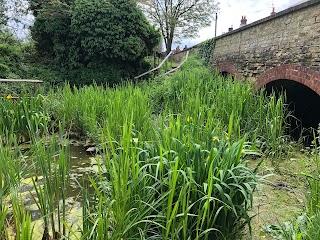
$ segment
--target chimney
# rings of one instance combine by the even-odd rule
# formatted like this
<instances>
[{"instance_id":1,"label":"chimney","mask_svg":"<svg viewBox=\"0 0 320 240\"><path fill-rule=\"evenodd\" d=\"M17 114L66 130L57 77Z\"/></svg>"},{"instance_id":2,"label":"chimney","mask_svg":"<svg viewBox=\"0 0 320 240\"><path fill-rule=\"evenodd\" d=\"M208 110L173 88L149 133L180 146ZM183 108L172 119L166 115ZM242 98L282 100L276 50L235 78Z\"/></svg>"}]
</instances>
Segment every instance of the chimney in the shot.
<instances>
[{"instance_id":1,"label":"chimney","mask_svg":"<svg viewBox=\"0 0 320 240\"><path fill-rule=\"evenodd\" d=\"M240 27L242 27L246 25L247 23L247 21L246 16L242 16Z\"/></svg>"},{"instance_id":2,"label":"chimney","mask_svg":"<svg viewBox=\"0 0 320 240\"><path fill-rule=\"evenodd\" d=\"M271 15L272 15L276 14L275 9L275 7L272 7L272 10Z\"/></svg>"},{"instance_id":3,"label":"chimney","mask_svg":"<svg viewBox=\"0 0 320 240\"><path fill-rule=\"evenodd\" d=\"M231 31L233 31L233 26L231 25L232 26L228 28L229 33Z\"/></svg>"}]
</instances>

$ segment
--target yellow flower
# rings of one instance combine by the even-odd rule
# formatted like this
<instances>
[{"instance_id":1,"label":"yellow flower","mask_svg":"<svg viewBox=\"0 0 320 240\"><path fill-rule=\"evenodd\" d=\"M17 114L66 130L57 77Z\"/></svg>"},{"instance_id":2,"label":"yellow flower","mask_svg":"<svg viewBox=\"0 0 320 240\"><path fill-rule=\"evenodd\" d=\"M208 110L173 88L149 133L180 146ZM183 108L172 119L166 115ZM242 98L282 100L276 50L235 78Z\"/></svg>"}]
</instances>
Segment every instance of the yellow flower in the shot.
<instances>
[{"instance_id":1,"label":"yellow flower","mask_svg":"<svg viewBox=\"0 0 320 240\"><path fill-rule=\"evenodd\" d=\"M13 98L13 97L10 93L6 98L9 100Z\"/></svg>"},{"instance_id":2,"label":"yellow flower","mask_svg":"<svg viewBox=\"0 0 320 240\"><path fill-rule=\"evenodd\" d=\"M216 136L215 135L212 139L214 141L220 142L218 141L220 141L218 137Z\"/></svg>"},{"instance_id":3,"label":"yellow flower","mask_svg":"<svg viewBox=\"0 0 320 240\"><path fill-rule=\"evenodd\" d=\"M139 142L138 138L133 138L132 137L131 142L138 143Z\"/></svg>"},{"instance_id":4,"label":"yellow flower","mask_svg":"<svg viewBox=\"0 0 320 240\"><path fill-rule=\"evenodd\" d=\"M187 117L187 122L192 122L193 118L192 120L192 117L188 116L190 117Z\"/></svg>"}]
</instances>

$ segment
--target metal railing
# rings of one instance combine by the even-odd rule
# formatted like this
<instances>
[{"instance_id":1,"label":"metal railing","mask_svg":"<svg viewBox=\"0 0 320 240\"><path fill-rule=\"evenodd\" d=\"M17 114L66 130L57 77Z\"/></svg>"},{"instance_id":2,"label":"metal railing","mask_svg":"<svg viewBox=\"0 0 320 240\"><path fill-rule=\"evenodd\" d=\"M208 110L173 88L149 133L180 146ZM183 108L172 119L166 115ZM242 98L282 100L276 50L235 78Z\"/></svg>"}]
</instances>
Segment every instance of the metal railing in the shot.
<instances>
[{"instance_id":1,"label":"metal railing","mask_svg":"<svg viewBox=\"0 0 320 240\"><path fill-rule=\"evenodd\" d=\"M173 53L173 51L171 51L160 64L160 65L157 66L157 67L150 70L146 72L135 77L134 78L134 79L138 79L139 78L155 71L156 71L161 68L161 67L164 63Z\"/></svg>"},{"instance_id":2,"label":"metal railing","mask_svg":"<svg viewBox=\"0 0 320 240\"><path fill-rule=\"evenodd\" d=\"M189 55L189 51L187 51L186 56L186 58L179 64L180 65L175 68L163 74L166 75L167 75L176 71L179 69L180 69L180 68L187 60Z\"/></svg>"},{"instance_id":3,"label":"metal railing","mask_svg":"<svg viewBox=\"0 0 320 240\"><path fill-rule=\"evenodd\" d=\"M36 92L36 90L37 86L41 83L43 83L43 81L41 80L22 79L0 79L0 84L3 83L33 83L34 85L34 92ZM17 96L13 97L10 95L11 98L18 98L18 94L12 90L9 89L5 87L3 88L7 90L10 92L14 93Z\"/></svg>"}]
</instances>

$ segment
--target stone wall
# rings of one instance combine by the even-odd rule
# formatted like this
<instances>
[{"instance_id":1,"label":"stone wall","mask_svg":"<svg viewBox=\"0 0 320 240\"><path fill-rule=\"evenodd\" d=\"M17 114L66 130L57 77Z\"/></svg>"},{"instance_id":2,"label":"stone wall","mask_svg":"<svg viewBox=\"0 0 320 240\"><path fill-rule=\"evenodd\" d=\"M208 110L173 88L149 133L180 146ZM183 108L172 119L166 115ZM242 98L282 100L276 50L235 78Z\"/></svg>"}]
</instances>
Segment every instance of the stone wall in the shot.
<instances>
[{"instance_id":1,"label":"stone wall","mask_svg":"<svg viewBox=\"0 0 320 240\"><path fill-rule=\"evenodd\" d=\"M213 55L213 65L223 71L228 72L240 78L252 79L254 80L260 75L264 73L271 68L283 65L301 66L312 70L312 72L320 73L320 0L312 0L307 2L283 11L220 36L216 38L216 43Z\"/></svg>"}]
</instances>

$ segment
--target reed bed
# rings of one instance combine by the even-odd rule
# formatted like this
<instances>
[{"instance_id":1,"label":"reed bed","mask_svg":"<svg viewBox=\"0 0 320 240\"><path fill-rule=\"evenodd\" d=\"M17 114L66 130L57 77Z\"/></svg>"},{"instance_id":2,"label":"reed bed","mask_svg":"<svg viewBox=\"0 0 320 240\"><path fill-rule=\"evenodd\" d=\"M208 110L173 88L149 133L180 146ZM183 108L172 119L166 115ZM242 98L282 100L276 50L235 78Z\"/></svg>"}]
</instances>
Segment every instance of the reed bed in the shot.
<instances>
[{"instance_id":1,"label":"reed bed","mask_svg":"<svg viewBox=\"0 0 320 240\"><path fill-rule=\"evenodd\" d=\"M268 96L262 91L255 93L250 84L224 79L202 66L198 60L191 58L182 70L172 76L137 85L128 84L111 89L95 85L77 89L67 84L50 92L46 96L38 95L33 98L22 98L17 101L3 99L0 108L1 122L1 133L5 134L0 146L1 161L0 172L2 179L0 190L0 239L7 239L9 226L13 226L16 239L31 239L33 232L30 214L21 201L22 197L16 192L24 176L43 176L42 184L33 178L33 199L39 209L44 224L43 239L229 239L239 237L244 226L250 226L249 210L252 204L252 197L259 180L256 169L250 169L246 164L246 159L253 155L270 154L275 156L280 155L286 150L286 139L284 135L286 124L286 112L283 97ZM89 184L84 184L82 191L82 223L77 230L67 222L66 189L69 177L67 163L69 159L67 138L70 132L77 132L79 137L88 137L99 146L101 157L98 175L90 177ZM19 144L29 139L32 145L26 153L22 153ZM9 196L13 205L12 213L1 203ZM8 215L13 216L9 222ZM29 156L26 163L25 155Z\"/></svg>"},{"instance_id":2,"label":"reed bed","mask_svg":"<svg viewBox=\"0 0 320 240\"><path fill-rule=\"evenodd\" d=\"M246 167L244 158L251 154L256 154L244 138L234 143L226 139L224 134L217 136L215 131L208 137L206 142L193 141L191 132L177 118L170 121L170 129L162 131L160 138L152 144L143 141L133 142L131 136L131 124L124 125L123 136L121 142L110 141L104 145L106 150L103 156L111 185L109 201L102 203L100 197L110 190L96 188L96 203L89 207L88 211L97 213L98 218L93 218L91 213L84 223L83 229L88 229L88 225L92 227L90 231L94 239L228 239L239 236L243 227L251 222L248 213L252 203L252 194L258 183L257 170ZM230 126L228 134L232 135L232 127ZM107 195L101 198L107 200ZM103 216L109 216L106 221ZM93 185L99 185L95 181ZM108 139L112 140L110 134Z\"/></svg>"},{"instance_id":3,"label":"reed bed","mask_svg":"<svg viewBox=\"0 0 320 240\"><path fill-rule=\"evenodd\" d=\"M151 112L150 103L147 95L139 88L137 88L130 84L114 89L105 88L100 86L94 85L78 89L67 84L63 87L51 92L48 96L47 101L45 101L46 107L52 114L54 118L59 120L63 119L67 128L71 130L79 133L88 137L96 142L101 141L101 135L103 131L110 131L113 137L118 140L122 134L122 127L128 117L133 116L133 124L132 133L134 137L139 133L146 135L151 131Z\"/></svg>"}]
</instances>

